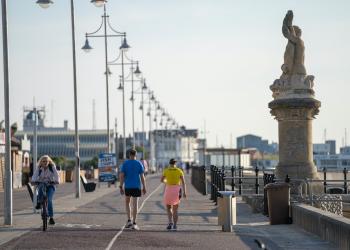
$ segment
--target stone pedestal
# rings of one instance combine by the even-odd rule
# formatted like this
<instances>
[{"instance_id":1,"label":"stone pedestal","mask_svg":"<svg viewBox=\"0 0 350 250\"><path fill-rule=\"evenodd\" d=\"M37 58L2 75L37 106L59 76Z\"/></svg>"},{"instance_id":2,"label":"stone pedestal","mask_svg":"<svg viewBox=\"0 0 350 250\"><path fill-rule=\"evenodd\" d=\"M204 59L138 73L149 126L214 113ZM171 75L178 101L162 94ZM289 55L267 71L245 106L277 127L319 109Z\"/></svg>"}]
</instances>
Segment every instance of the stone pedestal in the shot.
<instances>
[{"instance_id":1,"label":"stone pedestal","mask_svg":"<svg viewBox=\"0 0 350 250\"><path fill-rule=\"evenodd\" d=\"M278 122L279 132L279 163L276 169L277 178L285 179L286 175L293 179L303 179L307 178L318 179L317 173L317 169L313 162L312 126L312 121L318 113L321 103L317 100L313 98L278 98L268 104L272 114Z\"/></svg>"}]
</instances>

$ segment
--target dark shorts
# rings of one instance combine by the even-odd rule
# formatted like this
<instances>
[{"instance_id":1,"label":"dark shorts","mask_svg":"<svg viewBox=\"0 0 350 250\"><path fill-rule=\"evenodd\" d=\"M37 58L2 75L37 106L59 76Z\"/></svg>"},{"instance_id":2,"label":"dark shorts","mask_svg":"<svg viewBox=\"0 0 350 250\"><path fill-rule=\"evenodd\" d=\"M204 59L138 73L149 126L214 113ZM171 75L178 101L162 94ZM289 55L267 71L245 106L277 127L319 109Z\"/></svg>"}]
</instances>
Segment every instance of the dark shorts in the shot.
<instances>
[{"instance_id":1,"label":"dark shorts","mask_svg":"<svg viewBox=\"0 0 350 250\"><path fill-rule=\"evenodd\" d=\"M137 197L141 197L141 189L135 188L125 188L125 194L126 196Z\"/></svg>"}]
</instances>

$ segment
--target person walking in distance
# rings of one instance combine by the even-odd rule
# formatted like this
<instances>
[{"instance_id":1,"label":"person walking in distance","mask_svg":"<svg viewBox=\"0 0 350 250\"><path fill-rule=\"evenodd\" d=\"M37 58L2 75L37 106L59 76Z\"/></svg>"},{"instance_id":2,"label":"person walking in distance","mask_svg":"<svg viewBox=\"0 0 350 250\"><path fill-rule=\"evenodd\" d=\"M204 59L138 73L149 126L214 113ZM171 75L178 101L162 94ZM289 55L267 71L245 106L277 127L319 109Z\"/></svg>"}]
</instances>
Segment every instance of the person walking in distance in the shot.
<instances>
[{"instance_id":1,"label":"person walking in distance","mask_svg":"<svg viewBox=\"0 0 350 250\"><path fill-rule=\"evenodd\" d=\"M127 222L124 228L131 228L135 230L140 230L136 222L138 210L138 200L142 193L144 196L146 193L146 186L144 172L144 168L140 161L136 160L136 156L137 152L133 148L129 152L129 159L125 161L121 167L120 172L120 191L121 195L125 195L125 201L127 217ZM132 212L130 205L132 198ZM141 182L142 184L142 190L141 187Z\"/></svg>"},{"instance_id":2,"label":"person walking in distance","mask_svg":"<svg viewBox=\"0 0 350 250\"><path fill-rule=\"evenodd\" d=\"M166 206L168 217L169 224L168 222L167 230L177 230L178 214L178 209L182 192L183 189L183 197L186 198L187 194L186 190L186 186L183 172L180 168L176 167L176 159L170 159L168 167L164 169L163 174L161 178L161 182L165 183L166 185L164 193L164 203ZM182 190L180 189L182 185Z\"/></svg>"}]
</instances>

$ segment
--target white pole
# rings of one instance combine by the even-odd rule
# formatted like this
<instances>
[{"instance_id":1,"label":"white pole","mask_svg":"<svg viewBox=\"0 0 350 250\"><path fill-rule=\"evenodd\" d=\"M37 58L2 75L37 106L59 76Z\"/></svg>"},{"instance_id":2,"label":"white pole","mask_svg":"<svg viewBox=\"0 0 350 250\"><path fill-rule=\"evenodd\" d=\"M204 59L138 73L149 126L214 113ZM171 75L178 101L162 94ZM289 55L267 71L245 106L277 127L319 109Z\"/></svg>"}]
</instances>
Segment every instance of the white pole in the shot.
<instances>
[{"instance_id":1,"label":"white pole","mask_svg":"<svg viewBox=\"0 0 350 250\"><path fill-rule=\"evenodd\" d=\"M4 69L3 67L4 79L4 96L5 118L5 146L6 150L5 159L5 181L4 204L4 225L12 225L12 214L13 210L12 191L12 181L11 158L11 136L10 125L9 102L9 78L8 55L8 48L7 25L7 4L6 0L1 0L2 8L2 18L3 52L3 61Z\"/></svg>"},{"instance_id":2,"label":"white pole","mask_svg":"<svg viewBox=\"0 0 350 250\"><path fill-rule=\"evenodd\" d=\"M123 89L122 89L123 109L123 160L127 159L126 158L126 143L125 126L125 89L124 72L124 52L125 51L121 50L122 69L122 85Z\"/></svg>"},{"instance_id":3,"label":"white pole","mask_svg":"<svg viewBox=\"0 0 350 250\"><path fill-rule=\"evenodd\" d=\"M75 1L71 0L71 15L72 37L72 45L73 67L73 74L74 96L74 108L75 130L75 153L76 161L75 168L76 194L76 198L80 198L81 197L80 186L80 164L79 143L78 121L78 110L77 105L78 107L77 94L77 86L76 65L76 59L75 38L75 25L74 6L74 2ZM107 127L108 133L108 153L109 151L109 144L110 146L109 137L110 139L109 132L109 123ZM107 101L107 113L108 111L108 99ZM107 83L107 89L108 87L108 81ZM109 117L107 119L109 122Z\"/></svg>"},{"instance_id":4,"label":"white pole","mask_svg":"<svg viewBox=\"0 0 350 250\"><path fill-rule=\"evenodd\" d=\"M106 4L104 4L104 16L103 14L104 22L104 29L105 47L105 71L106 91L106 95L107 121L107 153L110 153L110 133L109 114L109 85L108 81L109 76L108 61L108 53L107 34L107 22L106 17L107 19L106 10Z\"/></svg>"}]
</instances>

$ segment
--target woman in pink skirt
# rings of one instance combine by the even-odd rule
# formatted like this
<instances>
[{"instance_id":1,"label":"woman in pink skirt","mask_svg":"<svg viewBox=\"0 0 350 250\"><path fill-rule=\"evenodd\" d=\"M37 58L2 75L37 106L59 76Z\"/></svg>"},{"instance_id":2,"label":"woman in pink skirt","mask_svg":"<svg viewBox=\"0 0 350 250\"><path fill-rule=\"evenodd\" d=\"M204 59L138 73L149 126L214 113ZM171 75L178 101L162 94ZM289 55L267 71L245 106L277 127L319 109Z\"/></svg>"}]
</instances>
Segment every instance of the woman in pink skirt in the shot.
<instances>
[{"instance_id":1,"label":"woman in pink skirt","mask_svg":"<svg viewBox=\"0 0 350 250\"><path fill-rule=\"evenodd\" d=\"M169 162L169 166L163 170L163 174L161 179L161 183L162 182L166 184L164 194L164 204L166 205L169 223L166 230L177 230L178 212L178 208L180 201L182 191L181 190L181 186L182 184L183 194L184 198L186 198L186 186L183 172L180 168L176 167L176 160L172 158Z\"/></svg>"}]
</instances>

